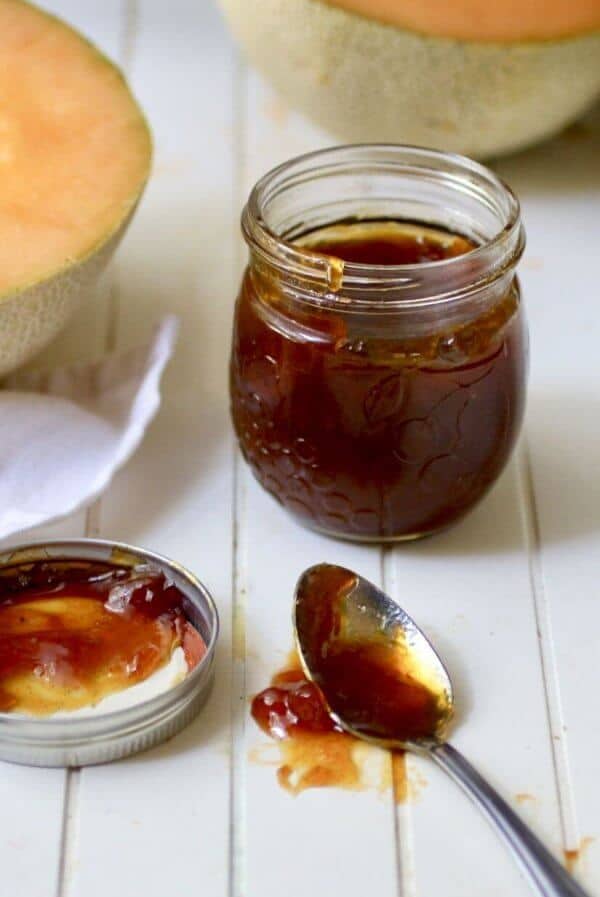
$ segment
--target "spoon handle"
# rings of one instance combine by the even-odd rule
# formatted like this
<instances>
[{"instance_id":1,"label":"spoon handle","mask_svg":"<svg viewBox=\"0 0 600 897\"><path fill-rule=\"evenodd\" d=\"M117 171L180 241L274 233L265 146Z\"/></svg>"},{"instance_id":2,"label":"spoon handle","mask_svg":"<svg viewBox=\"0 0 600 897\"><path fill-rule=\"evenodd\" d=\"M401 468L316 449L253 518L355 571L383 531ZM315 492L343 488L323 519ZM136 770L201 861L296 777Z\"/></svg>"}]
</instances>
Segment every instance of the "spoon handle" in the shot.
<instances>
[{"instance_id":1,"label":"spoon handle","mask_svg":"<svg viewBox=\"0 0 600 897\"><path fill-rule=\"evenodd\" d=\"M510 850L537 893L543 897L590 897L587 893L554 857L521 819L469 762L466 758L447 742L429 748L429 753L439 766L460 785L496 829Z\"/></svg>"}]
</instances>

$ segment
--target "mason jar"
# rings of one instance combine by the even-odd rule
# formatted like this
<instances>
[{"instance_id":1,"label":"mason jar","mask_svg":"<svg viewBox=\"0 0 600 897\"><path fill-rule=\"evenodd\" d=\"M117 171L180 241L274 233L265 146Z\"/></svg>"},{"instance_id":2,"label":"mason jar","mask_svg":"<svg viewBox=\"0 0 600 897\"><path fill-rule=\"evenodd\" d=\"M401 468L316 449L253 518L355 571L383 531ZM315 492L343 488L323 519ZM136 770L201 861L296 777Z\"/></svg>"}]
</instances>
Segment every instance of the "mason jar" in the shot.
<instances>
[{"instance_id":1,"label":"mason jar","mask_svg":"<svg viewBox=\"0 0 600 897\"><path fill-rule=\"evenodd\" d=\"M528 339L516 270L525 243L516 195L490 170L468 158L427 149L394 145L358 145L321 150L292 160L267 173L252 190L241 220L250 255L236 305L231 362L231 404L233 423L243 455L261 485L299 522L332 536L365 541L393 541L419 538L455 523L485 495L504 467L515 444L523 416L527 371ZM386 253L366 244L385 232L407 251Z\"/></svg>"}]
</instances>

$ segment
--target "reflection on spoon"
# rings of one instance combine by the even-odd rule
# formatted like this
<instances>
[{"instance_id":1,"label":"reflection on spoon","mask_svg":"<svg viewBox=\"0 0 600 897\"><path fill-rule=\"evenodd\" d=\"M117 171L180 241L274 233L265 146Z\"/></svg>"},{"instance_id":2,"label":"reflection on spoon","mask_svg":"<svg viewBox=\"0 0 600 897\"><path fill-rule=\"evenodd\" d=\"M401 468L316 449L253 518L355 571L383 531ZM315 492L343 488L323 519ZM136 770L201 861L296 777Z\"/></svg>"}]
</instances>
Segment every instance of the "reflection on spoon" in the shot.
<instances>
[{"instance_id":1,"label":"reflection on spoon","mask_svg":"<svg viewBox=\"0 0 600 897\"><path fill-rule=\"evenodd\" d=\"M449 675L432 646L411 618L389 597L371 583L351 571L332 565L322 564L305 571L298 582L294 605L295 632L300 658L308 680L317 685L334 722L350 734L393 750L401 748L427 754L459 784L483 812L504 840L537 893L546 897L587 897L585 892L515 813L458 751L443 740L453 711L453 694Z\"/></svg>"},{"instance_id":2,"label":"reflection on spoon","mask_svg":"<svg viewBox=\"0 0 600 897\"><path fill-rule=\"evenodd\" d=\"M387 602L377 601L377 594L368 596L368 602L357 587L358 576L334 565L321 565L306 572L298 585L295 608L295 623L300 655L309 678L321 689L330 711L340 726L360 737L388 742L391 736L396 743L417 739L436 739L442 737L452 714L452 691L449 678L440 660L410 618L395 603L391 614Z\"/></svg>"}]
</instances>

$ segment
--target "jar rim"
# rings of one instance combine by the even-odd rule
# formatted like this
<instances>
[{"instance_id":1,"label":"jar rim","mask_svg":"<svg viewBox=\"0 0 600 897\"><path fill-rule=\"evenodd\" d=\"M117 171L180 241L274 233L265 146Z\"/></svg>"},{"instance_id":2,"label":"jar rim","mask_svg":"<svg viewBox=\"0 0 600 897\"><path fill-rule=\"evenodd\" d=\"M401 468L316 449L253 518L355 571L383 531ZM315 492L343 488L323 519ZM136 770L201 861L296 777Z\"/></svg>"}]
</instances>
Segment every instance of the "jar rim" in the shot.
<instances>
[{"instance_id":1,"label":"jar rim","mask_svg":"<svg viewBox=\"0 0 600 897\"><path fill-rule=\"evenodd\" d=\"M489 168L463 155L424 147L389 143L362 143L326 147L297 156L273 168L259 179L252 190L242 214L242 232L250 249L281 274L290 275L307 284L309 297L319 305L339 305L338 290L359 292L362 298L355 301L363 308L413 309L463 298L488 286L514 268L524 251L525 233L521 220L519 200L508 184ZM421 174L432 183L437 179L441 185L465 192L495 212L500 220L497 230L468 253L450 258L409 264L377 266L370 264L340 261L298 245L276 230L268 221L268 204L289 189L310 181L352 170L363 171L368 166L379 173ZM468 256L468 276L463 263ZM369 290L378 295L368 297ZM436 222L422 221L430 226Z\"/></svg>"}]
</instances>

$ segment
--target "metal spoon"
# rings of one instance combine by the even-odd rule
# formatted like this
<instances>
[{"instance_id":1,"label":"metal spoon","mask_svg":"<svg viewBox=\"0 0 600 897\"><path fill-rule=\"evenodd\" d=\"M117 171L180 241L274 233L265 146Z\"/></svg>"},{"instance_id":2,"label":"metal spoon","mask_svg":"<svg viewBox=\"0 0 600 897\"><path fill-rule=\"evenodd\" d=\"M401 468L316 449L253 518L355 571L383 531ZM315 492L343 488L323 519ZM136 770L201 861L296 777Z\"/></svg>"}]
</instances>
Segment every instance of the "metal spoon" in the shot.
<instances>
[{"instance_id":1,"label":"metal spoon","mask_svg":"<svg viewBox=\"0 0 600 897\"><path fill-rule=\"evenodd\" d=\"M428 755L459 784L497 830L537 893L546 897L589 897L511 808L462 755L445 740L445 732L453 713L454 702L451 682L447 671L431 644L406 612L374 585L351 571L333 565L321 564L306 570L297 583L294 605L294 629L301 662L307 677L319 686L333 720L350 734L388 749L404 749Z\"/></svg>"}]
</instances>

